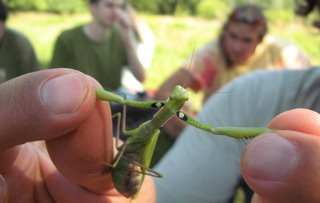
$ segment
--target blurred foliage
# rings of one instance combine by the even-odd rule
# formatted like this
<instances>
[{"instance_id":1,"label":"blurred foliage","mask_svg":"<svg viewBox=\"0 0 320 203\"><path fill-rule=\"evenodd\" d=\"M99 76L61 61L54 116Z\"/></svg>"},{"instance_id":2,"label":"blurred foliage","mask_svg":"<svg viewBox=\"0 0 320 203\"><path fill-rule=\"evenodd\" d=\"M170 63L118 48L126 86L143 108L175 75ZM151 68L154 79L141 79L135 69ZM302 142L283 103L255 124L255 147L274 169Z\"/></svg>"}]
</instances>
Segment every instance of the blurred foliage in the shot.
<instances>
[{"instance_id":1,"label":"blurred foliage","mask_svg":"<svg viewBox=\"0 0 320 203\"><path fill-rule=\"evenodd\" d=\"M144 85L146 89L155 89L165 81L165 79L178 69L181 64L199 48L204 44L210 40L217 37L224 19L209 19L195 17L181 16L164 16L149 14L143 14L139 13L138 17L149 25L155 36L156 44L153 60L151 66L147 71L147 79ZM46 67L51 58L53 44L57 36L61 31L69 28L89 21L91 16L87 13L63 14L54 14L30 12L14 12L11 16L8 22L10 26L22 32L27 35L33 44L43 67ZM269 14L278 12L272 10L268 11L270 33L288 41L293 42L308 54L314 64L320 64L320 37L319 32L306 21L294 16L292 21L282 20L290 18L272 18ZM190 97L193 104L197 107L201 106L200 96L193 93ZM291 16L293 11L285 10L283 16Z\"/></svg>"},{"instance_id":2,"label":"blurred foliage","mask_svg":"<svg viewBox=\"0 0 320 203\"><path fill-rule=\"evenodd\" d=\"M277 21L286 22L290 22L294 20L295 16L295 14L291 11L293 10L285 9L287 10L275 9L269 9L265 11L265 14L268 20L271 21L275 22Z\"/></svg>"},{"instance_id":3,"label":"blurred foliage","mask_svg":"<svg viewBox=\"0 0 320 203\"><path fill-rule=\"evenodd\" d=\"M266 9L270 8L277 9L292 9L295 5L296 0L262 0L264 1L256 0L227 0L226 2L231 6L233 7L239 5L239 4L250 3L258 5Z\"/></svg>"},{"instance_id":4,"label":"blurred foliage","mask_svg":"<svg viewBox=\"0 0 320 203\"><path fill-rule=\"evenodd\" d=\"M159 85L181 65L187 57L191 55L195 50L213 38L217 37L223 22L223 19L207 19L194 17L180 16L177 17L146 14L140 14L138 17L148 24L155 35L156 41L156 45L154 59L151 66L148 70L148 79L145 87L153 89ZM30 38L43 65L45 67L51 57L52 47L57 35L63 30L89 21L91 16L87 13L83 14L69 14L59 15L46 13L24 12L12 13L11 17L8 22L10 26L24 33ZM315 64L320 64L320 36L318 31L305 21L297 17L293 17L292 21L284 21L280 18L270 18L270 33L295 43L307 53ZM292 11L284 11L288 16L292 15ZM270 13L277 12L270 10Z\"/></svg>"},{"instance_id":5,"label":"blurred foliage","mask_svg":"<svg viewBox=\"0 0 320 203\"><path fill-rule=\"evenodd\" d=\"M184 11L184 13L187 13L192 15L196 15L197 13L197 6L203 1L201 0L180 0L178 5L178 9L182 11Z\"/></svg>"},{"instance_id":6,"label":"blurred foliage","mask_svg":"<svg viewBox=\"0 0 320 203\"><path fill-rule=\"evenodd\" d=\"M179 1L187 1L185 0L129 0L129 1L137 10L149 13L166 14L175 14L176 11L179 3L181 2ZM192 0L187 0L190 1Z\"/></svg>"},{"instance_id":7,"label":"blurred foliage","mask_svg":"<svg viewBox=\"0 0 320 203\"><path fill-rule=\"evenodd\" d=\"M57 13L71 13L78 12L82 11L86 9L86 1L84 0L67 0L63 1L59 0L6 0L6 2L8 6L11 10L16 10L31 11L29 10L36 11L43 11Z\"/></svg>"},{"instance_id":8,"label":"blurred foliage","mask_svg":"<svg viewBox=\"0 0 320 203\"><path fill-rule=\"evenodd\" d=\"M159 14L175 14L176 9L178 5L178 0L156 0L155 2L157 6L157 10Z\"/></svg>"},{"instance_id":9,"label":"blurred foliage","mask_svg":"<svg viewBox=\"0 0 320 203\"><path fill-rule=\"evenodd\" d=\"M198 15L206 18L217 17L221 15L227 8L231 8L236 6L240 4L249 3L257 4L266 9L288 9L292 10L295 4L295 0L266 0L262 1L256 0L229 0L225 1L205 0L128 0L137 10L149 13L160 14L169 14L171 15L184 13L182 14Z\"/></svg>"},{"instance_id":10,"label":"blurred foliage","mask_svg":"<svg viewBox=\"0 0 320 203\"><path fill-rule=\"evenodd\" d=\"M203 0L198 4L196 12L198 16L206 18L221 18L225 16L227 12L228 14L229 12L229 7L226 3L225 1L217 1L207 0Z\"/></svg>"},{"instance_id":11,"label":"blurred foliage","mask_svg":"<svg viewBox=\"0 0 320 203\"><path fill-rule=\"evenodd\" d=\"M133 7L139 11L143 11L149 13L156 13L157 11L157 5L155 1L156 0L129 0L129 2Z\"/></svg>"},{"instance_id":12,"label":"blurred foliage","mask_svg":"<svg viewBox=\"0 0 320 203\"><path fill-rule=\"evenodd\" d=\"M225 8L231 8L237 5L245 3L254 3L259 5L266 9L270 8L283 9L291 9L294 5L294 0L266 0L262 1L254 0L229 0L225 1L205 0L127 0L138 10L146 13L172 15L184 13L182 14L197 15L207 18L220 17L227 9ZM7 3L10 9L15 10L42 11L58 13L67 13L78 12L86 10L86 5L87 0L68 0L64 1L58 0L6 0Z\"/></svg>"}]
</instances>

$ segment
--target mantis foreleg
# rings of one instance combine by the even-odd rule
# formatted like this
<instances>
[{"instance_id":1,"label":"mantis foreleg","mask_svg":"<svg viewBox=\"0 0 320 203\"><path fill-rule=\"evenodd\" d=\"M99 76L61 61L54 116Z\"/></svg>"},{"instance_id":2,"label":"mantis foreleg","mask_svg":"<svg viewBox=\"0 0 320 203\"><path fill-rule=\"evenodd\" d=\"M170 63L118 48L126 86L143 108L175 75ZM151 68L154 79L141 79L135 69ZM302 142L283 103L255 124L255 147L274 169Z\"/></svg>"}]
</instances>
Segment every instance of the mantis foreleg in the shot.
<instances>
[{"instance_id":1,"label":"mantis foreleg","mask_svg":"<svg viewBox=\"0 0 320 203\"><path fill-rule=\"evenodd\" d=\"M143 101L129 100L121 96L116 94L109 91L107 91L101 88L100 88L96 90L96 94L98 99L106 101L113 102L124 105L127 105L133 107L145 109L156 108L158 109L164 106L164 104L168 101L157 101L153 100L149 101Z\"/></svg>"},{"instance_id":2,"label":"mantis foreleg","mask_svg":"<svg viewBox=\"0 0 320 203\"><path fill-rule=\"evenodd\" d=\"M252 138L260 134L271 131L272 130L268 128L238 127L213 127L209 125L203 124L182 112L178 111L177 113L177 117L188 124L199 129L206 131L213 134L219 135L223 135L239 139L246 138Z\"/></svg>"}]
</instances>

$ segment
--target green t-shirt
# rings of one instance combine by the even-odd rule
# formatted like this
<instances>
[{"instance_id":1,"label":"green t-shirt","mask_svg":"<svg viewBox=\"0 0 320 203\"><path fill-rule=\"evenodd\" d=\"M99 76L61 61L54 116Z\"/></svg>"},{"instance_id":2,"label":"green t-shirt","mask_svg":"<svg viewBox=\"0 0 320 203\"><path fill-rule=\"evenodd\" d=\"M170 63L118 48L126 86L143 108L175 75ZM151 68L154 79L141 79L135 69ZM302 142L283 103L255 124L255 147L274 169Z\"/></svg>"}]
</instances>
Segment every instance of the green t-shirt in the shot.
<instances>
[{"instance_id":1,"label":"green t-shirt","mask_svg":"<svg viewBox=\"0 0 320 203\"><path fill-rule=\"evenodd\" d=\"M120 34L115 28L106 33L105 39L101 42L96 42L88 38L84 31L83 26L79 26L63 32L57 39L55 46L52 60L50 65L52 68L61 67L72 68L92 76L100 82L103 86L105 88L113 90L117 89L121 84L122 69L128 65L127 58L127 53L123 43L120 37Z\"/></svg>"},{"instance_id":2,"label":"green t-shirt","mask_svg":"<svg viewBox=\"0 0 320 203\"><path fill-rule=\"evenodd\" d=\"M32 46L28 39L20 33L11 29L6 28L3 38L0 41L0 82L10 79L29 72L35 71L38 67L36 55Z\"/></svg>"}]
</instances>

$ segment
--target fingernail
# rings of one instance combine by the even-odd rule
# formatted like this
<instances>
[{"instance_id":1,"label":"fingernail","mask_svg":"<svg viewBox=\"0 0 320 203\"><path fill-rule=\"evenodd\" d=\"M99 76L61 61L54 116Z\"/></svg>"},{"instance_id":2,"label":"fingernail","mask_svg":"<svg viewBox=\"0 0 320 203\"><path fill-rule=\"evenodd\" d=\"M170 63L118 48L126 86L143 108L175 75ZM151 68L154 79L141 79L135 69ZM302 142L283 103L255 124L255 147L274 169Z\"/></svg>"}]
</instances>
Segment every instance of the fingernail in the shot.
<instances>
[{"instance_id":1,"label":"fingernail","mask_svg":"<svg viewBox=\"0 0 320 203\"><path fill-rule=\"evenodd\" d=\"M99 88L97 87L102 87L102 86L96 79L91 76L87 75L85 75L87 79L91 82L94 87Z\"/></svg>"},{"instance_id":2,"label":"fingernail","mask_svg":"<svg viewBox=\"0 0 320 203\"><path fill-rule=\"evenodd\" d=\"M48 108L52 113L59 114L63 114L72 113L76 111L80 106L83 102L88 90L86 83L86 78L78 73L72 73L70 74L62 75L49 80L41 87L40 92L40 96L42 104Z\"/></svg>"},{"instance_id":3,"label":"fingernail","mask_svg":"<svg viewBox=\"0 0 320 203\"><path fill-rule=\"evenodd\" d=\"M245 153L243 165L246 172L251 178L268 181L283 181L297 168L299 159L299 155L295 146L290 142L286 139L276 134L265 134L252 141L248 146Z\"/></svg>"}]
</instances>

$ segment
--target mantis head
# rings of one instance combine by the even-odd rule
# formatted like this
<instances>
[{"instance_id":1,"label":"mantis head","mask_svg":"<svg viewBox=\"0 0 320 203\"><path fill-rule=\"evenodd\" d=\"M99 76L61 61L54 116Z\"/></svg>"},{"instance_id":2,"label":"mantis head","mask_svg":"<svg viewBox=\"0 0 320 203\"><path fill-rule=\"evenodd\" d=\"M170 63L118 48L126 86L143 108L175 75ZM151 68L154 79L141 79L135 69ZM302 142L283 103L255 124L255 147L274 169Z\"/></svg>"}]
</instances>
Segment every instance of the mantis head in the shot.
<instances>
[{"instance_id":1,"label":"mantis head","mask_svg":"<svg viewBox=\"0 0 320 203\"><path fill-rule=\"evenodd\" d=\"M188 93L186 89L179 85L177 85L173 90L170 96L170 99L181 102L183 102L183 103L188 100L189 96L188 97Z\"/></svg>"}]
</instances>

